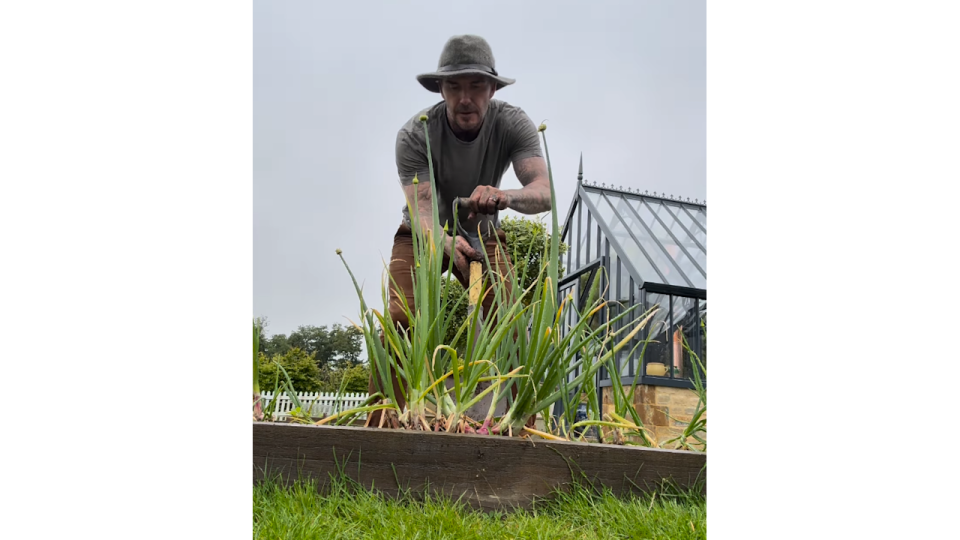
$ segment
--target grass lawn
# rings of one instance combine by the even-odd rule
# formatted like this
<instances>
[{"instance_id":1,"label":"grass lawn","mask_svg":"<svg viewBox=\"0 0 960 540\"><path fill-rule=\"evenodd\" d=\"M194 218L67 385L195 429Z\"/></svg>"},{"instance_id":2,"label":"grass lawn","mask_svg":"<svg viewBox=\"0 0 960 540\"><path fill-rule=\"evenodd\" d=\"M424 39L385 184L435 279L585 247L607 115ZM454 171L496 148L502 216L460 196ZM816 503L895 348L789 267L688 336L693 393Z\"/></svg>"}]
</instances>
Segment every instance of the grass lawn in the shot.
<instances>
[{"instance_id":1,"label":"grass lawn","mask_svg":"<svg viewBox=\"0 0 960 540\"><path fill-rule=\"evenodd\" d=\"M601 495L578 488L537 505L529 511L483 513L451 500L431 498L419 501L409 495L399 500L387 499L369 491L353 489L348 480L339 480L319 495L315 482L301 482L288 489L271 481L253 487L254 504L253 521L254 537L266 540L287 539L454 539L458 540L477 539L702 539L706 538L706 503L703 498L668 489L652 495L621 500L610 494Z\"/></svg>"}]
</instances>

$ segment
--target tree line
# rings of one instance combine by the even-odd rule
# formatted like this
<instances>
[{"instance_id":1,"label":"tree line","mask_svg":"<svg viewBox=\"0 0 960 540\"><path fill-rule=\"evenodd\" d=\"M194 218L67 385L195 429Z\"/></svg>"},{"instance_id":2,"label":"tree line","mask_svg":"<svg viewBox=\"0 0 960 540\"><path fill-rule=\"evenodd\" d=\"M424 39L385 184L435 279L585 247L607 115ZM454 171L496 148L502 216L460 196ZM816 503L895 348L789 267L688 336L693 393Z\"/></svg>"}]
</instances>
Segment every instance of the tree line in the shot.
<instances>
[{"instance_id":1,"label":"tree line","mask_svg":"<svg viewBox=\"0 0 960 540\"><path fill-rule=\"evenodd\" d=\"M295 390L305 392L336 392L342 388L346 392L366 392L370 369L360 359L363 349L363 333L354 327L335 324L329 327L325 326L302 325L288 335L284 334L274 334L260 341L260 387L265 391L273 391L279 377L282 382L283 377L276 365L281 365L290 377ZM258 319L262 336L269 323L264 316Z\"/></svg>"}]
</instances>

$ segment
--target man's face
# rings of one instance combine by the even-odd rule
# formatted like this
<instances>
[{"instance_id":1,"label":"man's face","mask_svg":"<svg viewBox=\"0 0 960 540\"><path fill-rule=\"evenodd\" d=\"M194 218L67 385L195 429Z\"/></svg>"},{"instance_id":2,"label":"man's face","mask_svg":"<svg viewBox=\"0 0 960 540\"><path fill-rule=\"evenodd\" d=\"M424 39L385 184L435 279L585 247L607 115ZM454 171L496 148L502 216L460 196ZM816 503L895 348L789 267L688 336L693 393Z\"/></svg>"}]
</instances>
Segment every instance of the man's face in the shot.
<instances>
[{"instance_id":1,"label":"man's face","mask_svg":"<svg viewBox=\"0 0 960 540\"><path fill-rule=\"evenodd\" d=\"M495 86L488 78L481 76L464 76L444 80L441 84L441 94L447 105L447 115L455 131L470 133L478 130L482 124L488 105L494 94Z\"/></svg>"}]
</instances>

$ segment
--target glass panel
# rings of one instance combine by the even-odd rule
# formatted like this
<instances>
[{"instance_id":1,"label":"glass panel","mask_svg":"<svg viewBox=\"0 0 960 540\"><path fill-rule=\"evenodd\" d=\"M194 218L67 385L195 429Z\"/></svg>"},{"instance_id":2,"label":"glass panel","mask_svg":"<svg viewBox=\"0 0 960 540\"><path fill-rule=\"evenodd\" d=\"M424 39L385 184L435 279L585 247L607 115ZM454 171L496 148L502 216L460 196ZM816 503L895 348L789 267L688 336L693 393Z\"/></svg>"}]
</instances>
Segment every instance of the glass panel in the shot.
<instances>
[{"instance_id":1,"label":"glass panel","mask_svg":"<svg viewBox=\"0 0 960 540\"><path fill-rule=\"evenodd\" d=\"M706 322L707 317L706 300L700 300L699 304L700 314L700 320L701 324L700 329L700 361L706 369L707 355Z\"/></svg>"},{"instance_id":2,"label":"glass panel","mask_svg":"<svg viewBox=\"0 0 960 540\"><path fill-rule=\"evenodd\" d=\"M690 238L690 235L686 232L674 216L666 207L667 206L662 204L653 207L657 215L667 227L686 248L690 245L697 246Z\"/></svg>"},{"instance_id":3,"label":"glass panel","mask_svg":"<svg viewBox=\"0 0 960 540\"><path fill-rule=\"evenodd\" d=\"M609 302L606 307L602 312L611 320L615 319L620 314L622 307L621 305L615 302ZM616 354L615 359L617 365L621 367L621 374L622 372L622 367L626 365L626 356L623 349ZM622 323L618 322L611 325L610 328L611 333L616 332L621 324ZM611 347L616 341L615 335L606 346ZM609 281L605 281L605 285L609 285ZM611 292L608 288L608 294Z\"/></svg>"},{"instance_id":4,"label":"glass panel","mask_svg":"<svg viewBox=\"0 0 960 540\"><path fill-rule=\"evenodd\" d=\"M706 239L706 233L694 224L692 224L692 227L689 227L690 231L699 242L705 246L707 246ZM686 213L683 214L686 216Z\"/></svg>"},{"instance_id":5,"label":"glass panel","mask_svg":"<svg viewBox=\"0 0 960 540\"><path fill-rule=\"evenodd\" d=\"M666 210L659 204L651 204L649 208L640 201L636 201L633 206L652 230L656 238L667 251L674 266L680 269L689 281L680 275L674 275L675 280L671 284L701 288L706 288L705 263L705 256L693 242L684 241L688 236L676 223ZM674 225L677 230L672 237L661 223L654 216L650 209L651 208L658 212L659 217L666 223ZM694 265L691 259L683 249L692 254L697 253L701 257L697 262L704 271L703 272ZM683 250L678 243L678 239L682 243Z\"/></svg>"},{"instance_id":6,"label":"glass panel","mask_svg":"<svg viewBox=\"0 0 960 540\"><path fill-rule=\"evenodd\" d=\"M675 219L661 207L661 210L656 214L666 223L670 223L670 231L682 242L684 247L690 250L690 246L697 247L697 245L687 232L689 228L685 230L680 225L680 221Z\"/></svg>"},{"instance_id":7,"label":"glass panel","mask_svg":"<svg viewBox=\"0 0 960 540\"><path fill-rule=\"evenodd\" d=\"M622 270L620 287L625 309L630 309L630 313L624 318L623 326L628 330L624 334L629 333L642 318L643 308L640 295L632 290L633 281L630 277L625 265L620 261ZM642 329L628 344L625 349L629 359L627 371L624 372L624 376L632 377L636 375L640 356L641 343L645 335Z\"/></svg>"},{"instance_id":8,"label":"glass panel","mask_svg":"<svg viewBox=\"0 0 960 540\"><path fill-rule=\"evenodd\" d=\"M598 300L590 298L591 294L597 294L601 293L599 286L598 276L594 276L595 271L591 271L583 273L578 279L578 284L574 298L577 303L577 310L584 314L589 310L589 306ZM590 282L591 276L593 276L593 283ZM584 304L581 306L581 301Z\"/></svg>"},{"instance_id":9,"label":"glass panel","mask_svg":"<svg viewBox=\"0 0 960 540\"><path fill-rule=\"evenodd\" d=\"M707 245L707 234L699 229L693 229L693 235L702 246L710 250L710 246Z\"/></svg>"},{"instance_id":10,"label":"glass panel","mask_svg":"<svg viewBox=\"0 0 960 540\"><path fill-rule=\"evenodd\" d=\"M569 323L571 327L576 326L579 322L579 318L575 309L567 309L566 312L569 319ZM576 283L570 290L574 302L576 301L578 290ZM569 380L573 380L578 375L580 368L577 368L569 374ZM580 354L575 354L572 361L577 362L580 358Z\"/></svg>"},{"instance_id":11,"label":"glass panel","mask_svg":"<svg viewBox=\"0 0 960 540\"><path fill-rule=\"evenodd\" d=\"M678 263L695 288L702 289L706 289L706 277L703 272L695 266L687 255L681 251L679 257Z\"/></svg>"},{"instance_id":12,"label":"glass panel","mask_svg":"<svg viewBox=\"0 0 960 540\"><path fill-rule=\"evenodd\" d=\"M693 231L693 232L696 237L700 242L702 244L706 247L707 245L706 233L698 229L699 230Z\"/></svg>"},{"instance_id":13,"label":"glass panel","mask_svg":"<svg viewBox=\"0 0 960 540\"><path fill-rule=\"evenodd\" d=\"M578 261L576 260L576 256L578 237L577 214L575 210L575 214L571 217L570 224L565 241L568 246L568 251L565 259L567 268L565 275L568 275L574 272L578 269Z\"/></svg>"},{"instance_id":14,"label":"glass panel","mask_svg":"<svg viewBox=\"0 0 960 540\"><path fill-rule=\"evenodd\" d=\"M688 286L692 286L698 288L705 288L706 282L706 277L692 264L691 260L677 244L660 223L655 221L651 227L654 234L669 254L673 263L679 268L691 283L687 284L682 275L677 277Z\"/></svg>"},{"instance_id":15,"label":"glass panel","mask_svg":"<svg viewBox=\"0 0 960 540\"><path fill-rule=\"evenodd\" d=\"M564 311L568 328L574 327L579 321L576 311L572 309L565 309ZM566 290L568 294L572 294L574 299L576 298L577 288L576 282L574 282L572 286ZM577 376L576 370L568 375L568 381L573 379ZM575 362L579 359L579 355L575 355L571 362Z\"/></svg>"},{"instance_id":16,"label":"glass panel","mask_svg":"<svg viewBox=\"0 0 960 540\"><path fill-rule=\"evenodd\" d=\"M611 293L610 298L615 301L630 305L629 274L627 269L617 254L611 248L610 259L610 287Z\"/></svg>"},{"instance_id":17,"label":"glass panel","mask_svg":"<svg viewBox=\"0 0 960 540\"><path fill-rule=\"evenodd\" d=\"M610 272L608 269L601 266L600 268L600 272L596 277L602 277L603 279L600 284L600 292L605 300L610 300ZM602 255L606 255L604 238L603 234L597 235L597 228L596 221L594 221L594 228L592 245L600 246L600 252L597 254L597 248L592 249L594 258L598 258Z\"/></svg>"},{"instance_id":18,"label":"glass panel","mask_svg":"<svg viewBox=\"0 0 960 540\"><path fill-rule=\"evenodd\" d=\"M620 198L610 198L610 202L614 205L615 211L622 221L626 229L633 231L636 233L643 230L642 226L636 216L629 209L626 201ZM639 240L639 234L637 234Z\"/></svg>"},{"instance_id":19,"label":"glass panel","mask_svg":"<svg viewBox=\"0 0 960 540\"><path fill-rule=\"evenodd\" d=\"M634 371L634 368L632 364L636 362L636 357L639 354L635 353L631 358L630 353L633 347L626 347L618 353L618 357L620 357L620 370L621 380L631 376ZM624 391L629 391L626 387Z\"/></svg>"},{"instance_id":20,"label":"glass panel","mask_svg":"<svg viewBox=\"0 0 960 540\"><path fill-rule=\"evenodd\" d=\"M690 254L704 272L707 270L706 254L690 237L679 225L677 221L673 221L673 225L670 230L679 240L684 249ZM697 227L696 232L701 234L694 234L698 237L703 236L701 243L705 246L705 236ZM706 277L701 274L700 271L693 268L702 277L705 282ZM692 280L696 281L693 276L688 273ZM685 272L687 267L683 267ZM705 288L705 285L699 288Z\"/></svg>"},{"instance_id":21,"label":"glass panel","mask_svg":"<svg viewBox=\"0 0 960 540\"><path fill-rule=\"evenodd\" d=\"M707 267L706 254L694 245L694 249L687 248L688 252L692 254L694 258L703 270L707 272ZM705 284L702 288L706 289Z\"/></svg>"},{"instance_id":22,"label":"glass panel","mask_svg":"<svg viewBox=\"0 0 960 540\"><path fill-rule=\"evenodd\" d=\"M609 293L605 279L606 270L602 267L599 267L586 273L580 278L577 297L578 303L582 297L584 303L582 307L578 304L577 308L584 315L591 311L591 307L595 307L606 300ZM607 314L604 310L599 310L588 323L588 326L594 330L598 329L604 321ZM589 281L592 277L592 283Z\"/></svg>"},{"instance_id":23,"label":"glass panel","mask_svg":"<svg viewBox=\"0 0 960 540\"><path fill-rule=\"evenodd\" d=\"M601 195L588 192L587 195L589 197L590 201L597 209L596 219L611 229L615 229L618 224L618 218Z\"/></svg>"},{"instance_id":24,"label":"glass panel","mask_svg":"<svg viewBox=\"0 0 960 540\"><path fill-rule=\"evenodd\" d=\"M640 282L652 281L658 283L663 281L659 276L648 258L638 246L636 242L623 228L622 223L618 222L616 228L619 229L614 235L612 244L619 247L623 254L625 260L629 261L639 274L637 277Z\"/></svg>"},{"instance_id":25,"label":"glass panel","mask_svg":"<svg viewBox=\"0 0 960 540\"><path fill-rule=\"evenodd\" d=\"M576 311L571 309L565 309L568 319L568 324L571 327L575 326L579 322L579 318ZM567 290L574 300L576 297L576 283L574 286ZM573 300L567 300L570 301L575 301Z\"/></svg>"},{"instance_id":26,"label":"glass panel","mask_svg":"<svg viewBox=\"0 0 960 540\"><path fill-rule=\"evenodd\" d=\"M641 331L650 340L643 355L643 375L668 376L668 369L671 364L670 360L669 317L669 295L646 293L648 309L658 304L660 308L650 322L648 327ZM643 345L639 351L643 352Z\"/></svg>"},{"instance_id":27,"label":"glass panel","mask_svg":"<svg viewBox=\"0 0 960 540\"><path fill-rule=\"evenodd\" d=\"M622 220L618 218L608 203L596 194L588 193L591 201L597 207L600 219L611 229L613 236L611 240L611 251L620 249L624 257L632 263L634 267L640 274L638 278L643 281L663 282L663 280L659 277L647 258L630 235ZM636 234L640 228L639 224L635 224L628 229Z\"/></svg>"},{"instance_id":28,"label":"glass panel","mask_svg":"<svg viewBox=\"0 0 960 540\"><path fill-rule=\"evenodd\" d=\"M652 230L657 238L653 238L642 225L638 227L637 236L651 255L666 279L667 284L681 286L690 286L679 273L675 262L666 256L657 241L657 239L672 256L674 251L681 252L663 228L656 221L649 209L641 205L639 201L634 201L634 208L644 224ZM623 212L631 212L629 208L624 208ZM666 242L660 237L666 237Z\"/></svg>"},{"instance_id":29,"label":"glass panel","mask_svg":"<svg viewBox=\"0 0 960 540\"><path fill-rule=\"evenodd\" d=\"M579 257L578 268L583 268L590 259L587 252L587 241L586 226L585 226L578 229L579 243ZM588 220L588 212L584 212L584 215L581 222L585 224Z\"/></svg>"},{"instance_id":30,"label":"glass panel","mask_svg":"<svg viewBox=\"0 0 960 540\"><path fill-rule=\"evenodd\" d=\"M635 361L636 353L631 356L631 351L633 350L633 346L629 344L618 353L618 355L621 359L620 364L620 373L622 378L631 377L636 368L632 365ZM621 328L631 329L632 326L629 315L625 317L620 325ZM628 330L621 333L626 334ZM624 310L629 306L624 306Z\"/></svg>"},{"instance_id":31,"label":"glass panel","mask_svg":"<svg viewBox=\"0 0 960 540\"><path fill-rule=\"evenodd\" d=\"M599 257L606 254L605 250L606 248L604 241L604 237L601 229L599 225L595 223L594 226L595 231L594 235L594 239L596 243L595 259Z\"/></svg>"},{"instance_id":32,"label":"glass panel","mask_svg":"<svg viewBox=\"0 0 960 540\"><path fill-rule=\"evenodd\" d=\"M692 233L694 228L698 228L691 217L687 213L683 211L682 207L678 205L669 205L671 211L675 214L677 219Z\"/></svg>"},{"instance_id":33,"label":"glass panel","mask_svg":"<svg viewBox=\"0 0 960 540\"><path fill-rule=\"evenodd\" d=\"M685 207L689 214L706 230L706 215L704 210L700 207Z\"/></svg>"},{"instance_id":34,"label":"glass panel","mask_svg":"<svg viewBox=\"0 0 960 540\"><path fill-rule=\"evenodd\" d=\"M573 262L572 267L574 269L579 269L580 265L580 250L582 249L580 245L580 232L582 228L581 224L583 219L583 215L586 211L581 201L576 211L576 215L574 219L575 227L571 239L572 258Z\"/></svg>"},{"instance_id":35,"label":"glass panel","mask_svg":"<svg viewBox=\"0 0 960 540\"><path fill-rule=\"evenodd\" d=\"M632 298L630 286L631 281L629 272L626 266L622 260L618 260L619 277L619 281L618 285L619 289L619 298L628 306L632 305L636 302L636 298Z\"/></svg>"},{"instance_id":36,"label":"glass panel","mask_svg":"<svg viewBox=\"0 0 960 540\"><path fill-rule=\"evenodd\" d=\"M571 299L567 301L574 302L574 306L579 299L580 289L580 280L574 282L573 286L570 290ZM578 316L578 311L574 309L564 309L570 317L570 321L571 327L576 325L580 322L580 318ZM578 367L570 373L571 378L575 378L579 374L580 368ZM580 359L580 354L576 354L573 360L576 361Z\"/></svg>"},{"instance_id":37,"label":"glass panel","mask_svg":"<svg viewBox=\"0 0 960 540\"><path fill-rule=\"evenodd\" d=\"M692 378L692 370L693 363L683 346L683 340L680 333L692 349L696 345L695 338L697 333L698 319L698 314L696 310L696 300L692 298L673 296L673 325L671 329L673 361L672 368L674 378Z\"/></svg>"},{"instance_id":38,"label":"glass panel","mask_svg":"<svg viewBox=\"0 0 960 540\"><path fill-rule=\"evenodd\" d=\"M620 293L618 313L629 312L618 324L619 338L614 338L616 342L634 329L636 324L640 322L639 311L642 306L634 307L629 292L629 286L630 280L625 268L621 272L619 289ZM621 378L632 377L636 374L644 334L642 330L617 354L622 357L621 366ZM614 268L612 284L617 287L616 272ZM633 301L638 300L634 297Z\"/></svg>"},{"instance_id":39,"label":"glass panel","mask_svg":"<svg viewBox=\"0 0 960 540\"><path fill-rule=\"evenodd\" d=\"M659 205L656 209L659 217L667 224L670 230L680 241L683 246L699 261L698 255L702 255L703 250L694 240L691 236L694 232L690 227L694 227L698 231L702 233L692 222L689 217L681 208L670 206L669 210L665 207L668 205ZM705 247L705 243L696 235L697 240ZM673 215L669 214L672 210ZM684 225L682 228L681 223Z\"/></svg>"},{"instance_id":40,"label":"glass panel","mask_svg":"<svg viewBox=\"0 0 960 540\"><path fill-rule=\"evenodd\" d=\"M610 202L615 206L615 210L626 230L631 232L632 236L625 233L626 238L622 242L627 242L631 246L636 246L638 241L642 243L642 247L647 253L643 256L643 251L637 250L641 254L642 262L636 266L643 266L639 270L642 274L643 281L650 281L658 283L670 283L666 278L667 272L673 272L672 268L666 265L663 254L651 239L640 221L628 205L626 199L637 200L629 197L610 198ZM658 274L651 263L650 259L656 262L664 276Z\"/></svg>"},{"instance_id":41,"label":"glass panel","mask_svg":"<svg viewBox=\"0 0 960 540\"><path fill-rule=\"evenodd\" d=\"M650 203L661 219L672 227L671 232L694 257L698 264L703 260L706 260L706 255L701 252L695 255L691 249L701 250L697 246L676 220L667 211L662 204ZM620 201L616 201L615 206L626 227L631 230L639 237L640 234L649 235L637 219L633 211ZM700 272L691 263L687 256L675 260L679 269L689 276L691 272ZM676 243L663 228L660 224L654 231L665 247L669 245L676 245ZM630 197L624 197L634 206L643 204L640 200ZM655 219L651 217L652 223L659 224ZM706 271L706 267L702 268Z\"/></svg>"}]
</instances>

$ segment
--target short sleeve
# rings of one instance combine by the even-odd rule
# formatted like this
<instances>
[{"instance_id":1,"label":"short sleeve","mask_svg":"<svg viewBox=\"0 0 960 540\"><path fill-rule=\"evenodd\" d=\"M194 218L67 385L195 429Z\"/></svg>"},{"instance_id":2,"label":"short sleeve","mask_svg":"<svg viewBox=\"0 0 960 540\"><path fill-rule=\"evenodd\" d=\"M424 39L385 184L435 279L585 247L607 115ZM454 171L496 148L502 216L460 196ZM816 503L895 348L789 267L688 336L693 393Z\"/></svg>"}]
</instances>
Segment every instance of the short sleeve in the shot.
<instances>
[{"instance_id":1,"label":"short sleeve","mask_svg":"<svg viewBox=\"0 0 960 540\"><path fill-rule=\"evenodd\" d=\"M421 178L428 177L429 173L425 147L422 147L409 131L403 129L398 132L396 143L396 164L401 185L406 186L411 185L415 175Z\"/></svg>"},{"instance_id":2,"label":"short sleeve","mask_svg":"<svg viewBox=\"0 0 960 540\"><path fill-rule=\"evenodd\" d=\"M533 122L525 112L521 109L517 108L507 115L508 126L508 131L512 144L510 150L510 158L512 162L531 157L543 157L537 128Z\"/></svg>"}]
</instances>

